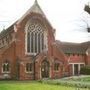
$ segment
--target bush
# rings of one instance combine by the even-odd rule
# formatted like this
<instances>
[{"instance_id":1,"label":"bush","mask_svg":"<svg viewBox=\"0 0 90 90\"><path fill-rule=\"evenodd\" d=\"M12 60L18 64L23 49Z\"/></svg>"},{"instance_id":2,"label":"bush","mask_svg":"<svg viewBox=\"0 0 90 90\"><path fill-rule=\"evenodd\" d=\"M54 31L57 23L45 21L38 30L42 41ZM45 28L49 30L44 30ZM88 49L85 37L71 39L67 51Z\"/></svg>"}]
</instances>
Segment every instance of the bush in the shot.
<instances>
[{"instance_id":1,"label":"bush","mask_svg":"<svg viewBox=\"0 0 90 90\"><path fill-rule=\"evenodd\" d=\"M69 87L82 88L86 88L90 89L90 84L89 84L85 83L87 84L80 82L76 82L70 81L72 82L64 81L59 80L61 81L53 80L42 80L43 83L48 84L55 85L59 85Z\"/></svg>"},{"instance_id":2,"label":"bush","mask_svg":"<svg viewBox=\"0 0 90 90\"><path fill-rule=\"evenodd\" d=\"M89 75L90 75L90 66L85 66L81 68L80 73L80 74Z\"/></svg>"}]
</instances>

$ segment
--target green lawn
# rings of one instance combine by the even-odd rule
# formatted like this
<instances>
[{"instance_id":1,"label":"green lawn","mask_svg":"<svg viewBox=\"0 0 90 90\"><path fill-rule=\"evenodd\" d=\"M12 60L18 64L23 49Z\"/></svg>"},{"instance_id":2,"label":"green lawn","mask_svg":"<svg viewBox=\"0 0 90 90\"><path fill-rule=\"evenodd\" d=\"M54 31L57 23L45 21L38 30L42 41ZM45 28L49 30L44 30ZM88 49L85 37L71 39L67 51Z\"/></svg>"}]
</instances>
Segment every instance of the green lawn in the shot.
<instances>
[{"instance_id":1,"label":"green lawn","mask_svg":"<svg viewBox=\"0 0 90 90\"><path fill-rule=\"evenodd\" d=\"M27 82L15 81L9 81L11 82L7 81L2 82L4 81L0 81L0 90L76 90L76 88L74 87L69 87L57 85L50 85L36 82L29 82L25 81ZM79 89L82 90L87 90L85 89Z\"/></svg>"},{"instance_id":2,"label":"green lawn","mask_svg":"<svg viewBox=\"0 0 90 90\"><path fill-rule=\"evenodd\" d=\"M80 87L80 85L84 87L84 86L87 87L84 85L88 84L86 85L90 86L90 80L90 76L88 77L82 77L84 78L80 77L76 77L67 79L62 79L48 80L42 81L44 80L40 81L0 81L0 90L90 90L90 87L88 88L81 88L77 89L76 86L77 88L79 84Z\"/></svg>"}]
</instances>

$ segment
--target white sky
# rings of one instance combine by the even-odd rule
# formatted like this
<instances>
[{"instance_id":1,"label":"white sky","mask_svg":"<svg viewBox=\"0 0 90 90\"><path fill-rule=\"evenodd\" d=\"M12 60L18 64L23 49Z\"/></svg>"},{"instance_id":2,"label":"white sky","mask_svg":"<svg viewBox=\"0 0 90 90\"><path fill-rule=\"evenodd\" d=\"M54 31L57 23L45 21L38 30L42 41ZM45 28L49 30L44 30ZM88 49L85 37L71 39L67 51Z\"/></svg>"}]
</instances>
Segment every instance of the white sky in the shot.
<instances>
[{"instance_id":1,"label":"white sky","mask_svg":"<svg viewBox=\"0 0 90 90\"><path fill-rule=\"evenodd\" d=\"M89 27L90 25L90 15L87 13L83 11L84 5L86 3L90 0L38 0L38 2L44 12L54 29L56 29L56 39L60 40L61 41L78 42L90 41L90 33L88 33L86 29L88 24ZM16 21L17 20L32 6L34 2L34 0L0 0L0 31L5 25L5 29L6 28Z\"/></svg>"}]
</instances>

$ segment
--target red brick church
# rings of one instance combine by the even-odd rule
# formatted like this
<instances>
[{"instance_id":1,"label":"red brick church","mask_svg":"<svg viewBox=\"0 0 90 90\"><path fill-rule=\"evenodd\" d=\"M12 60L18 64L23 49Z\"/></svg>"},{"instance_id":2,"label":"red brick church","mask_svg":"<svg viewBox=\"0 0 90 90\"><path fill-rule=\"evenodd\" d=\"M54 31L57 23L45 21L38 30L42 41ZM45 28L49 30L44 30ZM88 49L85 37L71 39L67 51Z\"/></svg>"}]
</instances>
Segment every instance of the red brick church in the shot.
<instances>
[{"instance_id":1,"label":"red brick church","mask_svg":"<svg viewBox=\"0 0 90 90\"><path fill-rule=\"evenodd\" d=\"M32 7L17 21L8 28L0 33L0 79L9 79L28 80L34 80L46 78L60 78L66 76L75 75L79 74L81 67L85 66L86 65L90 65L90 42L80 43L82 44L70 43L62 42L55 40L55 35L54 37L55 31L47 19L44 13L38 4L39 3L35 0L35 1Z\"/></svg>"}]
</instances>

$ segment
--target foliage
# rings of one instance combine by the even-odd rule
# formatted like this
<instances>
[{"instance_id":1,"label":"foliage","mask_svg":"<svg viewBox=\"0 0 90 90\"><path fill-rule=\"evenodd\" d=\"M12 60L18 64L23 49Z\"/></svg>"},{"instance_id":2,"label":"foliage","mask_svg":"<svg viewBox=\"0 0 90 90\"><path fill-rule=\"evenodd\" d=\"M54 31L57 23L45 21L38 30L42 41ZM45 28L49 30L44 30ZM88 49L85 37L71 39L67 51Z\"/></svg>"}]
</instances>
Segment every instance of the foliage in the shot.
<instances>
[{"instance_id":1,"label":"foliage","mask_svg":"<svg viewBox=\"0 0 90 90\"><path fill-rule=\"evenodd\" d=\"M79 76L78 77L74 77L70 78L72 77L65 79L53 79L55 80L46 79L48 80L44 79L46 80L32 81L9 81L11 80L7 81L3 80L5 81L0 81L0 90L90 90L90 76L86 77L83 77L83 78Z\"/></svg>"},{"instance_id":2,"label":"foliage","mask_svg":"<svg viewBox=\"0 0 90 90\"><path fill-rule=\"evenodd\" d=\"M44 80L43 83L45 83L55 85L65 86L69 87L82 88L86 88L90 89L90 83L82 82L75 81L65 80Z\"/></svg>"},{"instance_id":3,"label":"foliage","mask_svg":"<svg viewBox=\"0 0 90 90\"><path fill-rule=\"evenodd\" d=\"M11 82L13 81L8 82L7 80L7 82L3 81L2 83L0 80L0 90L75 90L75 88L71 87L62 86L56 85L50 85L42 83L36 82L26 82L28 81L24 82L23 81L21 82L17 81L15 82L16 81Z\"/></svg>"},{"instance_id":4,"label":"foliage","mask_svg":"<svg viewBox=\"0 0 90 90\"><path fill-rule=\"evenodd\" d=\"M80 73L80 74L89 75L90 75L90 66L85 66L81 68Z\"/></svg>"}]
</instances>

